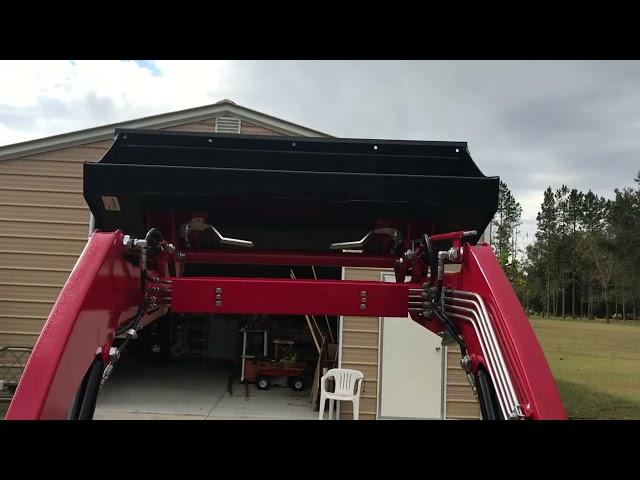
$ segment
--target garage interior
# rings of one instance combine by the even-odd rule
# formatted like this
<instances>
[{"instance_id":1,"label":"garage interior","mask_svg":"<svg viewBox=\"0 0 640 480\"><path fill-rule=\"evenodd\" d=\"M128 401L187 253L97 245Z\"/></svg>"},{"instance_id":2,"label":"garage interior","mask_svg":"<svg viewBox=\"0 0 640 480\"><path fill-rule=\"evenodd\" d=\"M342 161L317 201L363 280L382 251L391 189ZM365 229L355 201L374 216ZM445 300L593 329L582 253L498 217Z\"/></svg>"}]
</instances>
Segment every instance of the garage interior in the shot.
<instances>
[{"instance_id":1,"label":"garage interior","mask_svg":"<svg viewBox=\"0 0 640 480\"><path fill-rule=\"evenodd\" d=\"M94 419L186 419L202 420L245 419L318 420L319 377L330 368L337 367L338 317L330 316L175 314L170 313L139 332L138 340L130 343L110 378L99 394ZM240 277L340 279L341 268L317 267L291 267L222 265L217 267L206 266L209 275ZM189 265L183 276L198 275L203 266Z\"/></svg>"}]
</instances>

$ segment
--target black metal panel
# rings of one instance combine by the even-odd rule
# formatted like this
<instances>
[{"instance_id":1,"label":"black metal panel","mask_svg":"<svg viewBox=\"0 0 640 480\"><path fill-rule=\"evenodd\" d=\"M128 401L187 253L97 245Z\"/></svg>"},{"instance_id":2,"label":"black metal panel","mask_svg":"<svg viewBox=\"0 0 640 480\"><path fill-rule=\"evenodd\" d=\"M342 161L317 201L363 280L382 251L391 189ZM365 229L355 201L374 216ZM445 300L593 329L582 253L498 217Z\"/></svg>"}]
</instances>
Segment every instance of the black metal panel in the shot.
<instances>
[{"instance_id":1,"label":"black metal panel","mask_svg":"<svg viewBox=\"0 0 640 480\"><path fill-rule=\"evenodd\" d=\"M259 248L290 248L327 249L329 242L353 240L383 219L400 226L412 223L431 224L428 233L465 229L483 231L497 208L498 177L484 177L471 159L464 143L442 142L417 142L285 137L263 137L125 130L118 132L117 140L101 162L84 164L84 195L96 219L96 227L105 230L119 229L140 236L148 227L145 220L147 211L164 211L207 212L226 235L252 239ZM101 197L117 197L120 211L107 210Z\"/></svg>"},{"instance_id":2,"label":"black metal panel","mask_svg":"<svg viewBox=\"0 0 640 480\"><path fill-rule=\"evenodd\" d=\"M360 139L349 139L267 136L227 135L208 133L174 132L118 129L114 144L100 162L104 163L162 165L167 166L220 167L252 169L352 172L379 174L435 175L477 177L483 176L471 158L465 142L432 142Z\"/></svg>"}]
</instances>

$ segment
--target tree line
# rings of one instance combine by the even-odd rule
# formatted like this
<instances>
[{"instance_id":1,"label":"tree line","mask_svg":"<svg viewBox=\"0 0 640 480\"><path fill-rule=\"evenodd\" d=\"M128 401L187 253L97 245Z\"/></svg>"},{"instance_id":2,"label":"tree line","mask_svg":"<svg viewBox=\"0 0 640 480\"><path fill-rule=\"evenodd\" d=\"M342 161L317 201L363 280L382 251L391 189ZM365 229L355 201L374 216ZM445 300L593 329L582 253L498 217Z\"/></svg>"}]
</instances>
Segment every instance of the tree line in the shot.
<instances>
[{"instance_id":1,"label":"tree line","mask_svg":"<svg viewBox=\"0 0 640 480\"><path fill-rule=\"evenodd\" d=\"M549 317L569 317L606 318L640 319L640 249L637 244L640 239L640 170L634 180L634 187L615 189L613 198L606 198L591 191L583 192L565 185L557 189L547 188L537 216L537 228L534 241L523 249L518 245L522 208L504 182L500 183L498 210L492 222L491 243L526 312Z\"/></svg>"}]
</instances>

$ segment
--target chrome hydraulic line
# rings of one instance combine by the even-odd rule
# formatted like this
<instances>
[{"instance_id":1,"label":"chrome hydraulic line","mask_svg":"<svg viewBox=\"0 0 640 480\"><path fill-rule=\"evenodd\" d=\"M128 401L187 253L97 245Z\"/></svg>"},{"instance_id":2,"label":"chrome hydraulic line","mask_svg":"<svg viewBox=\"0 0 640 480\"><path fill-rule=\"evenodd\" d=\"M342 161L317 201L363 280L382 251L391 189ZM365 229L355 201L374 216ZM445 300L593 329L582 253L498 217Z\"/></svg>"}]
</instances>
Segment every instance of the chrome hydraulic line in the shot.
<instances>
[{"instance_id":1,"label":"chrome hydraulic line","mask_svg":"<svg viewBox=\"0 0 640 480\"><path fill-rule=\"evenodd\" d=\"M479 306L478 312L484 315L485 320L491 340L496 346L497 357L501 368L503 369L510 395L515 399L516 406L520 407L517 402L517 398L513 384L508 372L505 361L498 343L490 316L489 315L483 300L477 293L464 291L452 290L450 292L456 295L465 296L468 298L473 298L477 303L476 308Z\"/></svg>"},{"instance_id":2,"label":"chrome hydraulic line","mask_svg":"<svg viewBox=\"0 0 640 480\"><path fill-rule=\"evenodd\" d=\"M506 418L523 418L523 414L508 371L489 315L482 299L477 293L457 290L445 290L445 307L451 310L472 314L477 320L483 333L484 341L490 354L486 359L490 367L490 373L498 391L498 399L501 395L506 399L507 413ZM472 309L456 305L454 302L472 306ZM456 313L467 320L472 321L469 317Z\"/></svg>"},{"instance_id":3,"label":"chrome hydraulic line","mask_svg":"<svg viewBox=\"0 0 640 480\"><path fill-rule=\"evenodd\" d=\"M436 303L435 298L437 295L435 289L430 288L426 282L421 289L409 289L409 295L408 312L419 312L423 318L427 318L432 315L436 315L445 327L453 339L457 342L460 347L462 356L466 356L466 346L455 326L448 317L443 310L441 302ZM473 382L470 379L470 382L473 386Z\"/></svg>"},{"instance_id":4,"label":"chrome hydraulic line","mask_svg":"<svg viewBox=\"0 0 640 480\"><path fill-rule=\"evenodd\" d=\"M513 398L508 392L508 376L503 362L501 362L498 353L499 348L494 338L493 340L489 333L486 319L481 318L481 314L478 309L476 310L452 304L451 302L459 302L465 304L475 304L472 301L448 296L445 299L445 308L455 310L462 315L464 313L472 315L479 326L483 334L485 344L488 348L488 352L490 356L489 360L491 361L498 378L496 378L496 386L500 391L498 392L506 401L510 412L514 410L516 403Z\"/></svg>"},{"instance_id":5,"label":"chrome hydraulic line","mask_svg":"<svg viewBox=\"0 0 640 480\"><path fill-rule=\"evenodd\" d=\"M498 380L492 356L489 351L485 337L479 329L479 322L467 316L452 312L447 313L453 318L469 322L473 327L477 337L478 337L483 355L485 358L489 373L493 380L497 391L497 398L504 418L508 418L508 408L504 397L504 393L501 382Z\"/></svg>"},{"instance_id":6,"label":"chrome hydraulic line","mask_svg":"<svg viewBox=\"0 0 640 480\"><path fill-rule=\"evenodd\" d=\"M425 319L432 315L437 316L451 335L461 346L462 364L470 383L474 388L474 392L477 393L475 380L471 374L470 365L470 359L466 354L466 347L450 318L470 323L475 331L486 365L487 373L493 382L496 394L495 399L504 419L524 418L498 342L491 321L481 297L475 293L441 288L442 283L438 282L433 288L426 283L419 289L409 289L409 312L420 312ZM439 255L439 268L447 256ZM438 277L443 276L443 272L438 272Z\"/></svg>"}]
</instances>

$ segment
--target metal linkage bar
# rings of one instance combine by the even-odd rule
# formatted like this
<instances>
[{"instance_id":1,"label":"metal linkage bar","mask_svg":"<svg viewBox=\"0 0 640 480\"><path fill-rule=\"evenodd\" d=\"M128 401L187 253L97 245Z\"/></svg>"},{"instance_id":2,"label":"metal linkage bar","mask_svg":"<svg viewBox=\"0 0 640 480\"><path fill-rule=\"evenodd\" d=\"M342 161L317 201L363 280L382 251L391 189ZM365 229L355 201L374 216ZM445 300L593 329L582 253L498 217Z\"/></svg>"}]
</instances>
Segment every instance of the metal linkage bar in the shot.
<instances>
[{"instance_id":1,"label":"metal linkage bar","mask_svg":"<svg viewBox=\"0 0 640 480\"><path fill-rule=\"evenodd\" d=\"M472 236L477 235L477 231L473 230L474 231L457 231L431 235L429 238L432 242L446 240L460 239L464 237L468 237Z\"/></svg>"},{"instance_id":2,"label":"metal linkage bar","mask_svg":"<svg viewBox=\"0 0 640 480\"><path fill-rule=\"evenodd\" d=\"M363 248L370 238L374 237L376 235L386 235L392 238L396 247L402 242L402 234L398 229L392 228L379 228L368 232L361 240L342 242L337 242L330 244L330 249L336 250L349 249L358 249Z\"/></svg>"},{"instance_id":3,"label":"metal linkage bar","mask_svg":"<svg viewBox=\"0 0 640 480\"><path fill-rule=\"evenodd\" d=\"M406 283L392 283L368 281L238 278L210 277L193 277L191 278L171 278L171 311L178 313L261 313L265 314L383 316L406 317L408 312L409 288L415 288L416 284Z\"/></svg>"}]
</instances>

